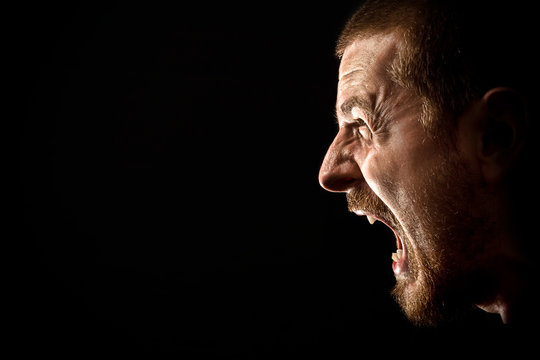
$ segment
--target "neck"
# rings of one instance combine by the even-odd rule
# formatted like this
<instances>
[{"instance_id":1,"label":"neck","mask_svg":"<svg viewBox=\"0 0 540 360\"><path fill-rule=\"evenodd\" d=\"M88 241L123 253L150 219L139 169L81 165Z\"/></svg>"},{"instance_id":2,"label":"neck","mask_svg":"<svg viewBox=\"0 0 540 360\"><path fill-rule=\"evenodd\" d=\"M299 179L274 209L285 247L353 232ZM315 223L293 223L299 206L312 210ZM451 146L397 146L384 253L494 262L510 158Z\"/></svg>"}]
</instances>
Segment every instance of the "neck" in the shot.
<instances>
[{"instance_id":1,"label":"neck","mask_svg":"<svg viewBox=\"0 0 540 360\"><path fill-rule=\"evenodd\" d=\"M503 323L508 324L513 320L511 315L513 310L516 305L513 299L514 295L509 287L516 287L505 279L504 283L498 282L499 287L496 294L481 302L477 304L479 308L487 312L492 313L499 314Z\"/></svg>"},{"instance_id":2,"label":"neck","mask_svg":"<svg viewBox=\"0 0 540 360\"><path fill-rule=\"evenodd\" d=\"M493 285L490 294L477 303L478 307L487 312L499 314L504 324L519 324L532 323L538 320L540 313L535 303L538 291L535 279L538 267L526 262L517 262L513 261L504 263L498 262L493 268L496 272L490 274L491 279L490 281Z\"/></svg>"},{"instance_id":3,"label":"neck","mask_svg":"<svg viewBox=\"0 0 540 360\"><path fill-rule=\"evenodd\" d=\"M493 220L487 231L490 242L481 265L484 274L481 286L485 290L476 305L487 312L499 314L504 324L520 323L527 320L523 318L531 317L529 312L540 313L533 304L536 299L538 267L533 241L536 236L535 230L530 231L530 224L534 224L537 220L534 212L524 211L512 201L512 197L498 197L496 201L490 202L491 210L490 215ZM499 189L493 193L502 194L509 194L509 192ZM534 317L538 321L538 316Z\"/></svg>"}]
</instances>

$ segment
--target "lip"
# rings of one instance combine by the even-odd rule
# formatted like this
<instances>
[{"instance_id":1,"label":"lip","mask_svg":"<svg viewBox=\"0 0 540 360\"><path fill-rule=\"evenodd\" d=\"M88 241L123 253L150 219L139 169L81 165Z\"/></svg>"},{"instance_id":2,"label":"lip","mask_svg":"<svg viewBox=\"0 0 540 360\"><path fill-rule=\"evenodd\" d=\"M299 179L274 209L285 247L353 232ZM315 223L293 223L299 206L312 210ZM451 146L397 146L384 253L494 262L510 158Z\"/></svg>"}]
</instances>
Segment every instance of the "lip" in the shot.
<instances>
[{"instance_id":1,"label":"lip","mask_svg":"<svg viewBox=\"0 0 540 360\"><path fill-rule=\"evenodd\" d=\"M393 231L396 239L396 244L397 250L402 250L402 254L398 261L393 260L392 267L394 273L396 277L404 274L407 270L407 251L405 245L396 229L390 225L388 221L372 213L369 213L359 210L353 212L359 216L368 216L373 218L381 222Z\"/></svg>"}]
</instances>

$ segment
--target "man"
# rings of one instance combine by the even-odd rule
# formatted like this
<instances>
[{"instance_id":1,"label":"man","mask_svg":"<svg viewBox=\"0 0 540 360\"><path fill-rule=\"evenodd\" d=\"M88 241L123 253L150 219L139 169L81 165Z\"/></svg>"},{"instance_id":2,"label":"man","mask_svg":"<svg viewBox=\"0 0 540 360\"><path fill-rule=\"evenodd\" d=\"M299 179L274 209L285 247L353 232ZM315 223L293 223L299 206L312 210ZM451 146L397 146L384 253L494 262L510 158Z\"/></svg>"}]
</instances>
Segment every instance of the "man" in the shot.
<instances>
[{"instance_id":1,"label":"man","mask_svg":"<svg viewBox=\"0 0 540 360\"><path fill-rule=\"evenodd\" d=\"M346 193L349 210L368 219L370 223L381 221L394 231L396 239L396 250L392 255L396 285L392 293L408 318L417 325L433 325L445 322L473 306L499 315L505 324L525 324L538 318L534 298L538 265L534 251L534 214L536 207L534 135L536 135L534 62L530 53L533 39L526 10L493 2L477 3L474 8L464 2L367 0L349 21L338 39L337 53L340 59L336 112L339 129L320 168L319 181L329 191Z\"/></svg>"}]
</instances>

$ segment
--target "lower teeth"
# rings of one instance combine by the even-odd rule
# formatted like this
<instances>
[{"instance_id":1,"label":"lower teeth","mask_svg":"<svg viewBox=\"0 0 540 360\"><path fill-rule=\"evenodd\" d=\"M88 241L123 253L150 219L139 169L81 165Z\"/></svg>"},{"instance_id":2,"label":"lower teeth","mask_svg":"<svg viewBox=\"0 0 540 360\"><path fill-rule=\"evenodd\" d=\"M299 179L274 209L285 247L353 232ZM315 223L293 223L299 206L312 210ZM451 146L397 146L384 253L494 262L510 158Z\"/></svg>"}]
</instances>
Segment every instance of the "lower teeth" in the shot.
<instances>
[{"instance_id":1,"label":"lower teeth","mask_svg":"<svg viewBox=\"0 0 540 360\"><path fill-rule=\"evenodd\" d=\"M402 249L398 249L395 253L392 253L392 260L396 262L398 262L402 256L403 255L403 251Z\"/></svg>"}]
</instances>

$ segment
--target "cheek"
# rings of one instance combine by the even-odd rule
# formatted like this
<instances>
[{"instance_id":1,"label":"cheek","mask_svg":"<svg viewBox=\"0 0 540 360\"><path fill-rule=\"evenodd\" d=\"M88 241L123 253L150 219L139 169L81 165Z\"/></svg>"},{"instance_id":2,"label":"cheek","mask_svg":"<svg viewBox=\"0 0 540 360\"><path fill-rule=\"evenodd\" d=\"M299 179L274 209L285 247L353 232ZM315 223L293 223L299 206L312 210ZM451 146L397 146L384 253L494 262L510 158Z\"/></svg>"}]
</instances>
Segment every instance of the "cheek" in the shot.
<instances>
[{"instance_id":1,"label":"cheek","mask_svg":"<svg viewBox=\"0 0 540 360\"><path fill-rule=\"evenodd\" d=\"M375 152L366 157L362 170L366 182L375 193L398 218L406 215L415 217L420 216L421 208L425 206L429 193L426 189L430 178L440 162L439 149L431 144L419 142L405 144L401 143L396 146Z\"/></svg>"},{"instance_id":2,"label":"cheek","mask_svg":"<svg viewBox=\"0 0 540 360\"><path fill-rule=\"evenodd\" d=\"M399 157L395 154L387 151L388 152L380 152L367 157L362 167L362 172L366 182L375 193L387 206L391 208L395 207L395 201L396 195L400 192L403 185L401 181L403 177L402 173L402 168L399 161L397 161Z\"/></svg>"}]
</instances>

